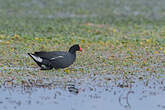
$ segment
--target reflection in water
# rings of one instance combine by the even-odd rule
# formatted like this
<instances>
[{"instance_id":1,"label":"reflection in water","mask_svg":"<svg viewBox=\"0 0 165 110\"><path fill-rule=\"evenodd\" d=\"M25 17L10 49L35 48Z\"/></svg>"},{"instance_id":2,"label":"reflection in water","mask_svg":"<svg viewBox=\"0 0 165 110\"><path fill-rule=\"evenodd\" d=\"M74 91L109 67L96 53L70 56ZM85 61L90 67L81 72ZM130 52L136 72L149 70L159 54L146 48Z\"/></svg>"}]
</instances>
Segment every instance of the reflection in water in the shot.
<instances>
[{"instance_id":1,"label":"reflection in water","mask_svg":"<svg viewBox=\"0 0 165 110\"><path fill-rule=\"evenodd\" d=\"M35 109L43 110L47 109L52 110L58 109L67 110L107 110L111 109L124 110L144 110L148 109L153 110L163 110L165 105L164 103L165 101L164 97L165 97L164 85L159 81L155 81L148 82L148 86L145 86L145 81L138 81L129 87L124 87L116 86L114 85L118 85L117 82L110 81L108 82L95 78L96 80L90 79L92 80L84 80L83 83L78 82L73 82L71 81L64 83L53 81L49 83L47 82L36 80L28 82L30 84L34 86L27 86L24 81L25 86L20 86L10 85L7 83L3 85L0 89L0 110L37 110Z\"/></svg>"},{"instance_id":2,"label":"reflection in water","mask_svg":"<svg viewBox=\"0 0 165 110\"><path fill-rule=\"evenodd\" d=\"M70 84L69 83L68 87L67 87L69 92L74 94L78 94L79 93L79 89L74 86L76 85Z\"/></svg>"}]
</instances>

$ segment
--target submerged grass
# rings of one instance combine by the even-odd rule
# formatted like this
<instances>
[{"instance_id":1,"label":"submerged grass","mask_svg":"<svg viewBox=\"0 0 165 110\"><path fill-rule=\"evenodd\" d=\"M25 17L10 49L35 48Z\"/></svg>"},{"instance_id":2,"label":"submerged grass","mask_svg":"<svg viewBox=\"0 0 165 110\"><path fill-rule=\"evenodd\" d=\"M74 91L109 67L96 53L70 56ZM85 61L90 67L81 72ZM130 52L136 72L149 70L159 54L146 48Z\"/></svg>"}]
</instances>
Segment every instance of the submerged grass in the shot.
<instances>
[{"instance_id":1,"label":"submerged grass","mask_svg":"<svg viewBox=\"0 0 165 110\"><path fill-rule=\"evenodd\" d=\"M155 1L153 0L148 3L147 0L132 1L128 0L118 2L113 0L107 0L99 1L89 0L77 1L73 0L63 1L51 0L46 2L41 0L31 1L24 0L11 3L10 0L0 1L0 7L3 1L3 7L0 8L2 12L0 22L0 68L1 66L0 75L1 77L0 82L2 85L4 81L14 79L15 84L21 84L29 79L42 79L44 78L49 79L58 77L62 77L64 80L68 78L75 78L80 79L85 74L99 75L110 74L115 74L127 76L132 75L137 76L138 80L155 76L158 78L163 77L159 75L165 73L164 67L165 65L165 33L164 18L164 12L163 14L164 7L160 4L155 5ZM80 44L83 49L83 53L77 53L77 60L70 68L63 70L53 70L49 71L33 70L26 69L26 67L32 68L36 68L37 66L27 54L29 52L39 51L68 50L71 45L76 43ZM8 67L16 67L20 68L25 67L25 69L8 69ZM143 3L147 3L147 7L144 7ZM158 0L163 3L165 2L162 0ZM89 5L90 2L94 5Z\"/></svg>"}]
</instances>

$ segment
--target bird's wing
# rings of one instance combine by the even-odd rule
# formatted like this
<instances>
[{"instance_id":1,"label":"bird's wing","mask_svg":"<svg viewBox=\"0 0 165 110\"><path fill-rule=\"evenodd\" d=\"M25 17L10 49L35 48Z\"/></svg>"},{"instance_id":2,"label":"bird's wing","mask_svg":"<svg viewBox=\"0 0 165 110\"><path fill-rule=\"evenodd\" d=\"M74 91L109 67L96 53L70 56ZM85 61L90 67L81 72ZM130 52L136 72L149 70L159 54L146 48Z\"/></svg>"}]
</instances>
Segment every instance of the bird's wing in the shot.
<instances>
[{"instance_id":1,"label":"bird's wing","mask_svg":"<svg viewBox=\"0 0 165 110\"><path fill-rule=\"evenodd\" d=\"M60 51L46 52L42 51L40 52L35 52L35 55L40 57L43 58L50 60L54 60L59 58L63 58L66 54L66 52Z\"/></svg>"}]
</instances>

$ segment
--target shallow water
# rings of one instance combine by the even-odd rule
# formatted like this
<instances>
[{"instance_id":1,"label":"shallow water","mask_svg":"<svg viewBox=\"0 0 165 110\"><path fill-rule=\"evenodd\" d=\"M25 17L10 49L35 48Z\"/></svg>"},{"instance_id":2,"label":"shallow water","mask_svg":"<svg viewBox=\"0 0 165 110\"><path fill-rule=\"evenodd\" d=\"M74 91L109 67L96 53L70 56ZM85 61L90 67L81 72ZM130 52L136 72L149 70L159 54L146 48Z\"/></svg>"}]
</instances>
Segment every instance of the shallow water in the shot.
<instances>
[{"instance_id":1,"label":"shallow water","mask_svg":"<svg viewBox=\"0 0 165 110\"><path fill-rule=\"evenodd\" d=\"M127 84L124 80L120 80L116 81L108 79L109 77L113 78L113 75L107 76L103 76L97 75L99 76L91 76L91 78L78 81L71 81L66 83L53 81L49 86L35 86L31 87L21 86L16 86L5 84L0 88L0 110L43 110L47 109L52 110L61 110L59 109L66 110L107 110L111 109L122 110L165 110L165 83L164 79L153 79L137 81Z\"/></svg>"}]
</instances>

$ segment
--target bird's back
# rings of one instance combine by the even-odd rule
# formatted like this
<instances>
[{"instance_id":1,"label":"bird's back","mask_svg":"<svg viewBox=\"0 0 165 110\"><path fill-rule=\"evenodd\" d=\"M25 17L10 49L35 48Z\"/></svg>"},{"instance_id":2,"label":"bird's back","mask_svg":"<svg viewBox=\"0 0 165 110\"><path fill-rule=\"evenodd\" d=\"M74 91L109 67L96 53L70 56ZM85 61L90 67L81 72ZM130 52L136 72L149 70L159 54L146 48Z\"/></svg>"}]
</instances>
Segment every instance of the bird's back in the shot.
<instances>
[{"instance_id":1,"label":"bird's back","mask_svg":"<svg viewBox=\"0 0 165 110\"><path fill-rule=\"evenodd\" d=\"M68 53L66 53L64 57L59 58L52 60L51 59L51 63L56 69L61 68L65 68L71 65L71 63L72 65L76 58L76 55Z\"/></svg>"}]
</instances>

